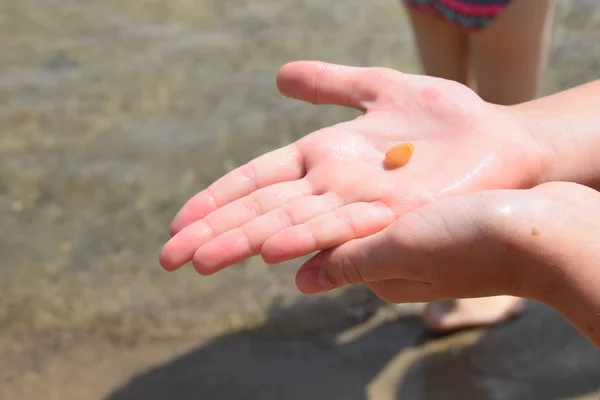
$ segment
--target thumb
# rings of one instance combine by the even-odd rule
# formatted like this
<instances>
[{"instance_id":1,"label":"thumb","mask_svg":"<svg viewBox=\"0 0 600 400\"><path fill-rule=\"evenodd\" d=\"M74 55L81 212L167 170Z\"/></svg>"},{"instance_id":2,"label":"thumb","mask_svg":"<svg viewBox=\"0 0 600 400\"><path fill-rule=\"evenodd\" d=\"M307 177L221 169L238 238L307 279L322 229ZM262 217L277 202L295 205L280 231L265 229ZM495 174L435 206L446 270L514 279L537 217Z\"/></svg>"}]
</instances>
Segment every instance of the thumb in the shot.
<instances>
[{"instance_id":1,"label":"thumb","mask_svg":"<svg viewBox=\"0 0 600 400\"><path fill-rule=\"evenodd\" d=\"M328 104L339 105L354 108L365 112L377 99L385 85L383 85L384 77L393 73L400 75L400 73L383 68L374 68L352 67L313 61L299 61L286 64L280 70L277 77L277 86L282 95L315 104Z\"/></svg>"},{"instance_id":2,"label":"thumb","mask_svg":"<svg viewBox=\"0 0 600 400\"><path fill-rule=\"evenodd\" d=\"M403 251L392 238L391 234L393 225L373 235L349 241L339 246L321 252L306 262L299 270L296 276L296 287L305 294L314 294L347 285L360 284L388 279L394 279L398 273L397 265L402 262L399 256Z\"/></svg>"},{"instance_id":3,"label":"thumb","mask_svg":"<svg viewBox=\"0 0 600 400\"><path fill-rule=\"evenodd\" d=\"M404 215L391 225L376 234L351 241L318 254L303 265L298 272L295 283L302 293L313 294L352 284L366 284L382 281L401 280L431 284L437 282L450 287L463 277L483 279L494 274L496 267L506 259L506 242L513 236L521 237L525 209L524 194L518 191L490 191L441 199ZM515 227L516 213L520 216ZM490 268L478 268L481 264Z\"/></svg>"}]
</instances>

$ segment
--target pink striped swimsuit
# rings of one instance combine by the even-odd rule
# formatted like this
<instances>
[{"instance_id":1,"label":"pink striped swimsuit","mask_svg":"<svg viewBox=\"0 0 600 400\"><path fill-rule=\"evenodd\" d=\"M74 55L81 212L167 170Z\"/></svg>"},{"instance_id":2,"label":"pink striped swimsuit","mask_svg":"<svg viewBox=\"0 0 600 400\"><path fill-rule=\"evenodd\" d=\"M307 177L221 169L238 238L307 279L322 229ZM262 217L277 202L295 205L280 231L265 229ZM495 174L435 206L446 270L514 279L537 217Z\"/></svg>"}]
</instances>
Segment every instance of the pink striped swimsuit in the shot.
<instances>
[{"instance_id":1,"label":"pink striped swimsuit","mask_svg":"<svg viewBox=\"0 0 600 400\"><path fill-rule=\"evenodd\" d=\"M441 16L467 30L471 31L483 29L509 5L512 0L403 0L408 6L426 12Z\"/></svg>"}]
</instances>

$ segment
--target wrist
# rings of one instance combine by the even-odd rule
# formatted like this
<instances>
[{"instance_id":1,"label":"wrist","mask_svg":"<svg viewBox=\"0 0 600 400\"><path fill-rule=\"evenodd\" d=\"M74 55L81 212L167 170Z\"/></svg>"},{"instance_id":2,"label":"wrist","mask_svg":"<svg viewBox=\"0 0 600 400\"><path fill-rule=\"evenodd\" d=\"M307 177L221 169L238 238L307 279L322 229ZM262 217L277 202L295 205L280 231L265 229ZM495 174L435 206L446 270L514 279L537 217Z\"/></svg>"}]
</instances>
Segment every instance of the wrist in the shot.
<instances>
[{"instance_id":1,"label":"wrist","mask_svg":"<svg viewBox=\"0 0 600 400\"><path fill-rule=\"evenodd\" d=\"M530 176L531 188L544 183L555 181L554 176L554 166L561 163L557 158L557 149L556 137L562 135L558 132L566 129L560 125L560 121L553 120L552 116L548 116L544 109L537 108L534 102L530 102L513 106L509 106L510 111L519 122L522 128L523 134L529 139L528 144L528 149L532 163L532 170L529 174Z\"/></svg>"},{"instance_id":2,"label":"wrist","mask_svg":"<svg viewBox=\"0 0 600 400\"><path fill-rule=\"evenodd\" d=\"M600 115L597 111L600 104L600 80L579 87L528 102L508 107L513 114L519 120L535 143L540 170L536 184L557 181L574 182L598 189L600 189L600 159L598 155L600 151Z\"/></svg>"},{"instance_id":3,"label":"wrist","mask_svg":"<svg viewBox=\"0 0 600 400\"><path fill-rule=\"evenodd\" d=\"M498 146L498 151L502 156L505 167L503 174L508 180L503 188L518 189L529 189L545 182L545 178L548 174L548 169L553 159L553 150L548 141L545 126L535 113L527 109L522 109L516 106L510 106L492 105L498 113L498 121L490 120L489 124L496 124L501 127L497 134L506 136L502 146Z\"/></svg>"}]
</instances>

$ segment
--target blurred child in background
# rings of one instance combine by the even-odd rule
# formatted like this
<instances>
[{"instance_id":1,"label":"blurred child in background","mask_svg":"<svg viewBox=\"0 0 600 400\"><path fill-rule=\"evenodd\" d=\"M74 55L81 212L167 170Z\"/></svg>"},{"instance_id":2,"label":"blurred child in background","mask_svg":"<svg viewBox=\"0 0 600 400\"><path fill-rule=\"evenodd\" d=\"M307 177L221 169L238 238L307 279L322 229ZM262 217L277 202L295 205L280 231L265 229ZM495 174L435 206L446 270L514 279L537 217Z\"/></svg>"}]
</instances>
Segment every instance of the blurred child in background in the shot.
<instances>
[{"instance_id":1,"label":"blurred child in background","mask_svg":"<svg viewBox=\"0 0 600 400\"><path fill-rule=\"evenodd\" d=\"M546 64L551 28L553 5L552 0L403 0L409 13L424 72L428 75L460 82L472 88L486 101L501 105L510 105L529 101L536 97L541 77ZM523 299L509 296L495 297L428 303L425 313L425 322L434 331L449 331L467 327L495 324L518 314L523 309Z\"/></svg>"}]
</instances>

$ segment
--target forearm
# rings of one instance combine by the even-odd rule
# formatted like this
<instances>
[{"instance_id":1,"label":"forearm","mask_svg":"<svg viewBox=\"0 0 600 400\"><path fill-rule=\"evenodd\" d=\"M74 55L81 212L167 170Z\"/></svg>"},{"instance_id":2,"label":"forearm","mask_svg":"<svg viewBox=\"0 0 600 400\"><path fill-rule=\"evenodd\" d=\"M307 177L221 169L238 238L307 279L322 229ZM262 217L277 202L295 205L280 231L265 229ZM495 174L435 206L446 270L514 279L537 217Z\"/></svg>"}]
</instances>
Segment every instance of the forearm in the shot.
<instances>
[{"instance_id":1,"label":"forearm","mask_svg":"<svg viewBox=\"0 0 600 400\"><path fill-rule=\"evenodd\" d=\"M492 235L505 249L502 269L510 279L508 285L498 293L530 298L545 303L559 312L600 348L600 248L597 244L597 239L600 235L600 220L593 217L600 214L600 193L588 187L572 183L554 182L541 185L526 191L508 191L504 199L496 202L495 208L488 204L487 210L500 210L501 219L483 225L491 229Z\"/></svg>"},{"instance_id":2,"label":"forearm","mask_svg":"<svg viewBox=\"0 0 600 400\"><path fill-rule=\"evenodd\" d=\"M538 183L557 181L566 181L579 183L600 190L600 79L575 88L512 107L516 111L523 116L532 133L540 145L540 152L543 171Z\"/></svg>"},{"instance_id":3,"label":"forearm","mask_svg":"<svg viewBox=\"0 0 600 400\"><path fill-rule=\"evenodd\" d=\"M509 239L517 244L522 256L519 262L524 284L520 295L545 303L559 312L600 349L600 254L596 239L600 233L600 224L595 219L589 220L600 211L600 194L589 189L583 190L575 185L554 183L554 191L569 192L559 195L573 202L562 200L556 195L554 206L546 205L535 217L536 232L529 235L517 235ZM520 218L519 223L522 227L532 225L531 220Z\"/></svg>"}]
</instances>

